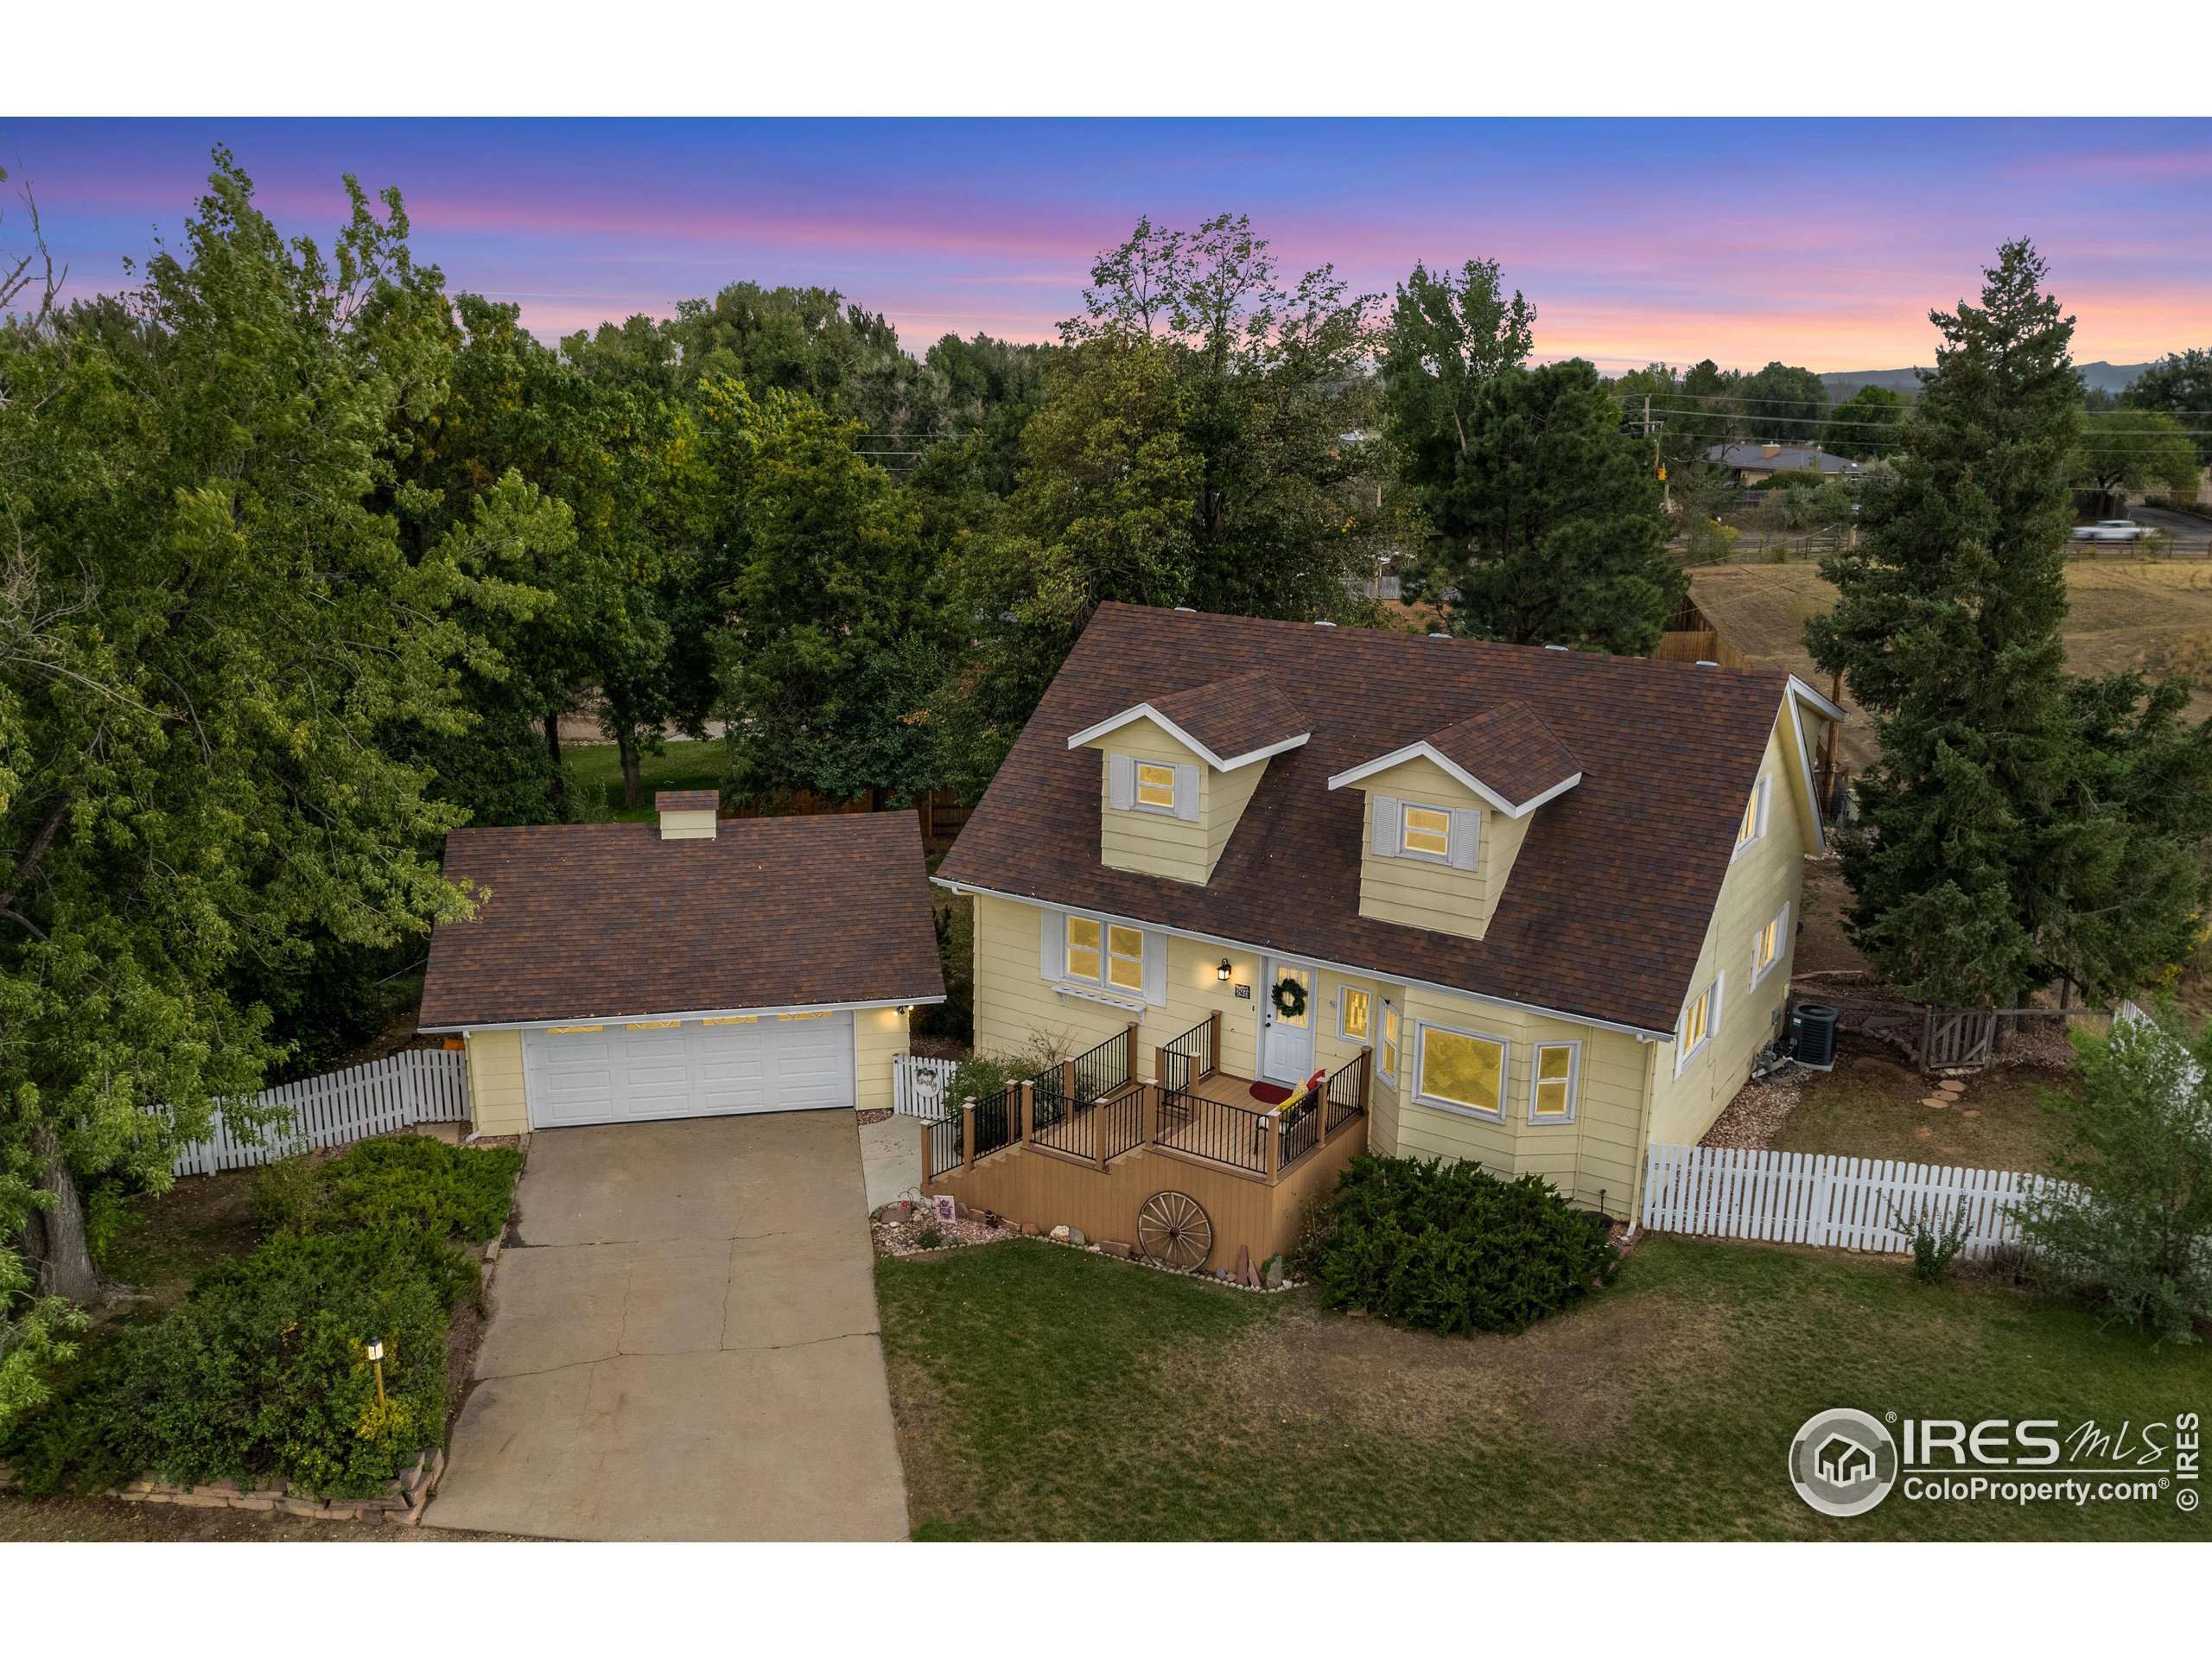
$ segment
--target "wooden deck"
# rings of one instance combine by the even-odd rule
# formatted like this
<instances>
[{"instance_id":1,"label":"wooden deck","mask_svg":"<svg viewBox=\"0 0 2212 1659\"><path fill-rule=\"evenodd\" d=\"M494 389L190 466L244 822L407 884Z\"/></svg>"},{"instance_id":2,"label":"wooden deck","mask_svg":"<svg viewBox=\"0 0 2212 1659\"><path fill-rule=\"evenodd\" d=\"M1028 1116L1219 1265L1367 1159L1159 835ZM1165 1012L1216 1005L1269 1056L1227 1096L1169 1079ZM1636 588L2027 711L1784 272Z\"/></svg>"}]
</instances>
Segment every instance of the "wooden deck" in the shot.
<instances>
[{"instance_id":1,"label":"wooden deck","mask_svg":"<svg viewBox=\"0 0 2212 1659\"><path fill-rule=\"evenodd\" d=\"M1178 1192L1198 1202L1211 1224L1214 1243L1205 1267L1233 1273L1241 1262L1255 1267L1292 1246L1307 1201L1328 1192L1346 1161L1367 1146L1366 1075L1362 1069L1358 1096L1277 1108L1251 1096L1252 1080L1217 1071L1184 1092L1144 1082L1127 1083L1095 1103L1063 1114L1033 1090L1022 1090L1020 1129L1010 1143L978 1154L968 1150L954 1166L925 1182L925 1193L950 1193L964 1205L1045 1230L1065 1224L1098 1242L1138 1246L1138 1211L1154 1195Z\"/></svg>"}]
</instances>

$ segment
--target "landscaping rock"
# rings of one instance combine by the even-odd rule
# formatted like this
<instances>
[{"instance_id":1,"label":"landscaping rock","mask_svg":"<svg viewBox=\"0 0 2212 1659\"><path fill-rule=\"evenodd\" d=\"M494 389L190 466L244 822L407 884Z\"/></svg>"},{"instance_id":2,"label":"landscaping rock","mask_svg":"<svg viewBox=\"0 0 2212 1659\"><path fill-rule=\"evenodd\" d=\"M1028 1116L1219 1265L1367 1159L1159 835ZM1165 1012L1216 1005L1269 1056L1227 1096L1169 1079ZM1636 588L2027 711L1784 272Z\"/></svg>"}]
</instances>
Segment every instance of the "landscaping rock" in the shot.
<instances>
[{"instance_id":1,"label":"landscaping rock","mask_svg":"<svg viewBox=\"0 0 2212 1659\"><path fill-rule=\"evenodd\" d=\"M1270 1290L1281 1288L1286 1281L1283 1258L1279 1255L1271 1258L1268 1263L1264 1280L1265 1287Z\"/></svg>"},{"instance_id":2,"label":"landscaping rock","mask_svg":"<svg viewBox=\"0 0 2212 1659\"><path fill-rule=\"evenodd\" d=\"M1920 1103L1924 1107L1936 1109L1944 1109L1951 1103L1948 1099L1938 1096L1931 1096L1923 1099Z\"/></svg>"},{"instance_id":3,"label":"landscaping rock","mask_svg":"<svg viewBox=\"0 0 2212 1659\"><path fill-rule=\"evenodd\" d=\"M420 1507L410 1510L384 1511L384 1521L385 1524L411 1527L421 1524L423 1511Z\"/></svg>"},{"instance_id":4,"label":"landscaping rock","mask_svg":"<svg viewBox=\"0 0 2212 1659\"><path fill-rule=\"evenodd\" d=\"M1134 1253L1132 1247L1126 1243L1112 1240L1105 1240L1100 1242L1100 1249L1105 1253L1123 1260L1132 1259Z\"/></svg>"},{"instance_id":5,"label":"landscaping rock","mask_svg":"<svg viewBox=\"0 0 2212 1659\"><path fill-rule=\"evenodd\" d=\"M327 1504L322 1500L289 1496L273 1501L273 1507L282 1512L296 1515L321 1516L327 1513Z\"/></svg>"}]
</instances>

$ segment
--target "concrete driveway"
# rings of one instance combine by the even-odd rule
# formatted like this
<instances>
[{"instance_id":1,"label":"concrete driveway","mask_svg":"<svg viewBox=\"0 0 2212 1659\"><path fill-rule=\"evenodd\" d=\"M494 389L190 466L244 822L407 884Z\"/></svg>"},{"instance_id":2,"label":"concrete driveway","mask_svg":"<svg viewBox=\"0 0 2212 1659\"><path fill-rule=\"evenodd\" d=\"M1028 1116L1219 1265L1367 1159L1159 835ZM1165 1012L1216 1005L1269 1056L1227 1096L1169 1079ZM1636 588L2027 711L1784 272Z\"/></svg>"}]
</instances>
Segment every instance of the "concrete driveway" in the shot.
<instances>
[{"instance_id":1,"label":"concrete driveway","mask_svg":"<svg viewBox=\"0 0 2212 1659\"><path fill-rule=\"evenodd\" d=\"M490 1323L427 1524L563 1538L650 1540L898 1539L909 1532L880 1338L856 1126L851 1111L823 1111L562 1129L536 1134L518 1198L517 1240L502 1251L492 1283Z\"/></svg>"}]
</instances>

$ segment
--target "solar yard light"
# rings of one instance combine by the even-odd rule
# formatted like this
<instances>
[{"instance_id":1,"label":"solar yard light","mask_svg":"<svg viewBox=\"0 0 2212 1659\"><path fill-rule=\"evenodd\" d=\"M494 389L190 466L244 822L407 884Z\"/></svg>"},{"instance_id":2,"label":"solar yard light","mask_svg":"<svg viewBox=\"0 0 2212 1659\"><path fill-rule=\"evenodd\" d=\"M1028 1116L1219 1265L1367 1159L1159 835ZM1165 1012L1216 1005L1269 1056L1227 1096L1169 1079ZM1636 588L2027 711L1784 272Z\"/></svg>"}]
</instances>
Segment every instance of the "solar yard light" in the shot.
<instances>
[{"instance_id":1,"label":"solar yard light","mask_svg":"<svg viewBox=\"0 0 2212 1659\"><path fill-rule=\"evenodd\" d=\"M374 1369L377 1393L380 1409L386 1404L381 1370L381 1363L384 1354L384 1344L379 1338L369 1341L365 1345L365 1352Z\"/></svg>"}]
</instances>

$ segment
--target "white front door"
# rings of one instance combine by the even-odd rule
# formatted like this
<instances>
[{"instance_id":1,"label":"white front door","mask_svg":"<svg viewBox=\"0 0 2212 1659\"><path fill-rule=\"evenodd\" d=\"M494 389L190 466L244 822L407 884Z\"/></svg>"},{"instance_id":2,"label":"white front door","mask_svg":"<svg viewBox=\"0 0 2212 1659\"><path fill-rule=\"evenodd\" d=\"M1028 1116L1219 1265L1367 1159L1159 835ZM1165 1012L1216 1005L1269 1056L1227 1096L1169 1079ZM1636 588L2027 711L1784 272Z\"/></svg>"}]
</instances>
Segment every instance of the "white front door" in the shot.
<instances>
[{"instance_id":1,"label":"white front door","mask_svg":"<svg viewBox=\"0 0 2212 1659\"><path fill-rule=\"evenodd\" d=\"M1312 969L1271 959L1266 963L1261 987L1262 1032L1260 1069L1263 1077L1282 1084L1301 1084L1313 1071L1317 1012L1313 1005L1316 981Z\"/></svg>"}]
</instances>

